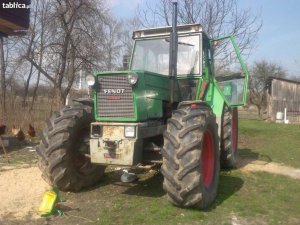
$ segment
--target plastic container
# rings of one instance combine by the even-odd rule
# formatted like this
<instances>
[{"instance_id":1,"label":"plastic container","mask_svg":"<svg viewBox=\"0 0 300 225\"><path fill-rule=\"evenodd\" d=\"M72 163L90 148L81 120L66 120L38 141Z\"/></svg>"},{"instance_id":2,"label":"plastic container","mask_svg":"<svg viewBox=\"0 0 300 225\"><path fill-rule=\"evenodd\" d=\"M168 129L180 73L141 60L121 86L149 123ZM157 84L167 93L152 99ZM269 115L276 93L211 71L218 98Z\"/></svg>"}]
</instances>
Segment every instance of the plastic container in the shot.
<instances>
[{"instance_id":1,"label":"plastic container","mask_svg":"<svg viewBox=\"0 0 300 225\"><path fill-rule=\"evenodd\" d=\"M38 210L41 213L51 213L55 205L57 198L57 194L53 191L46 191L44 195L41 203Z\"/></svg>"},{"instance_id":2,"label":"plastic container","mask_svg":"<svg viewBox=\"0 0 300 225\"><path fill-rule=\"evenodd\" d=\"M276 115L276 120L283 120L283 114L284 116L283 112L277 112Z\"/></svg>"}]
</instances>

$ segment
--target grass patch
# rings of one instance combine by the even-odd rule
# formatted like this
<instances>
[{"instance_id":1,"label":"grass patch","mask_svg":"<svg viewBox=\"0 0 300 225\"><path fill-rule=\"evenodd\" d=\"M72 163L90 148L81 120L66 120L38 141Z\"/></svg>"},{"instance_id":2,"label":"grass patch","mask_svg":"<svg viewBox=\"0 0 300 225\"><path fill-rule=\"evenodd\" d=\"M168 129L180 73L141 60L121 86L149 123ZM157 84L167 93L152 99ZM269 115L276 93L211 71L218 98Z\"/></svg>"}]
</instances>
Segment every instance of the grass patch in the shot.
<instances>
[{"instance_id":1,"label":"grass patch","mask_svg":"<svg viewBox=\"0 0 300 225\"><path fill-rule=\"evenodd\" d=\"M209 209L205 211L200 211L192 209L184 209L175 207L169 204L165 195L162 189L162 175L157 175L144 181L138 185L125 191L116 199L111 199L116 208L104 208L100 210L100 219L99 224L181 224L282 224L300 224L300 195L298 194L300 189L300 182L283 176L270 174L262 172L254 173L243 173L238 170L232 171L222 171L220 178L219 188L217 198L215 204ZM263 121L249 120L241 120L239 134L239 152L242 157L282 163L292 166L297 167L300 160L300 127L296 125L290 125L267 123Z\"/></svg>"},{"instance_id":2,"label":"grass patch","mask_svg":"<svg viewBox=\"0 0 300 225\"><path fill-rule=\"evenodd\" d=\"M150 181L149 186L144 189L144 185L149 183L148 181L138 184L135 190L141 189L139 192L128 194L127 190L111 201L114 207L104 207L100 209L99 224L122 224L126 225L133 224L200 224L232 224L234 220L239 224L297 224L300 220L299 214L300 208L300 195L297 194L300 187L299 181L280 176L264 173L244 174L237 170L230 172L222 172L220 181L219 190L215 204L209 209L205 211L200 211L192 209L183 209L175 207L169 204L162 190L161 183L161 176L157 177L157 181ZM155 196L156 192L161 192L162 196ZM153 193L154 197L150 197ZM151 186L155 184L155 187Z\"/></svg>"},{"instance_id":3,"label":"grass patch","mask_svg":"<svg viewBox=\"0 0 300 225\"><path fill-rule=\"evenodd\" d=\"M299 167L300 155L300 125L288 125L284 124L268 123L263 121L253 120L240 120L239 123L239 152L240 156L267 161L272 161L286 164L295 167Z\"/></svg>"}]
</instances>

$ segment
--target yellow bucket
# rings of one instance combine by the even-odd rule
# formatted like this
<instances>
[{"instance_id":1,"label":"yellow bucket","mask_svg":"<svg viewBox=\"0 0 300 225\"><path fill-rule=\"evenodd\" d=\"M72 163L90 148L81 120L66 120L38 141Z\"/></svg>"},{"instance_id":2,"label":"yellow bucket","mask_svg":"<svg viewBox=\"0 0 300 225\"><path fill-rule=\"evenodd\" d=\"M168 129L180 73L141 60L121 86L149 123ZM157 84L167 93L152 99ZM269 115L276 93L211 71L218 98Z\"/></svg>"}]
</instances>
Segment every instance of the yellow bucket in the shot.
<instances>
[{"instance_id":1,"label":"yellow bucket","mask_svg":"<svg viewBox=\"0 0 300 225\"><path fill-rule=\"evenodd\" d=\"M41 203L38 210L41 213L48 213L52 212L53 209L57 199L57 194L53 191L46 191L44 195Z\"/></svg>"}]
</instances>

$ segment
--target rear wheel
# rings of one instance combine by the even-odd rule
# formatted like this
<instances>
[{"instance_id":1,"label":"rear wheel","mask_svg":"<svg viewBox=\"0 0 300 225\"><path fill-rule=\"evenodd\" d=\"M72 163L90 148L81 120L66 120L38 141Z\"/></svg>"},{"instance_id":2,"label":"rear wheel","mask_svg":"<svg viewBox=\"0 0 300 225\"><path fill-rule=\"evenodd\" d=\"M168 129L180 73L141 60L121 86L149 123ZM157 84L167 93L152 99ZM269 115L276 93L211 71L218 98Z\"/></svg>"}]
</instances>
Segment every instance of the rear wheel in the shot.
<instances>
[{"instance_id":1,"label":"rear wheel","mask_svg":"<svg viewBox=\"0 0 300 225\"><path fill-rule=\"evenodd\" d=\"M237 108L229 108L229 107L225 105L224 108L222 116L221 139L221 164L222 168L229 168L236 167L237 161L237 154L238 132L238 113Z\"/></svg>"},{"instance_id":2,"label":"rear wheel","mask_svg":"<svg viewBox=\"0 0 300 225\"><path fill-rule=\"evenodd\" d=\"M92 185L100 180L104 174L105 166L91 164L90 159L88 155L89 151L89 143L90 125L93 120L92 111L92 107L81 105L77 105L75 106L68 106L53 115L47 123L47 126L44 130L41 137L41 144L37 147L37 151L39 158L38 165L42 172L43 178L51 185L53 185L64 191L78 191L83 188Z\"/></svg>"},{"instance_id":3,"label":"rear wheel","mask_svg":"<svg viewBox=\"0 0 300 225\"><path fill-rule=\"evenodd\" d=\"M215 200L219 178L219 171L220 167L217 126L215 117L210 108L205 106L199 106L195 109L186 108L174 111L171 119L168 120L167 130L164 134L163 163L161 170L164 177L164 181L163 185L164 189L167 193L169 201L173 204L178 206L191 207L202 209L209 207Z\"/></svg>"}]
</instances>

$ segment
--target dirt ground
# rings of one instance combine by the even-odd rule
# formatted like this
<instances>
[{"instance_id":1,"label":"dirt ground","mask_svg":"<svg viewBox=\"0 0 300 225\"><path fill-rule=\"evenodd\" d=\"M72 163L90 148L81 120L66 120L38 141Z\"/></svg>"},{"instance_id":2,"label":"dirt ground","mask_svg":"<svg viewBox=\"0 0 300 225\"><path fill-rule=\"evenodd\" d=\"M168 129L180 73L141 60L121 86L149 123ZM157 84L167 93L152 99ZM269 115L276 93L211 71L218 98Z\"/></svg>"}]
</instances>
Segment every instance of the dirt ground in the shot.
<instances>
[{"instance_id":1,"label":"dirt ground","mask_svg":"<svg viewBox=\"0 0 300 225\"><path fill-rule=\"evenodd\" d=\"M83 191L80 194L76 193L70 193L60 192L61 196L67 200L58 207L63 210L64 214L58 218L54 216L48 219L41 218L38 212L38 208L45 191L52 189L41 177L41 173L37 166L37 157L33 145L25 147L20 146L9 152L10 163L6 163L6 159L0 151L0 225L37 224L94 224L99 221L98 214L98 210L102 204L109 205L111 197L121 194L126 190L129 194L138 191L134 185L129 183L127 184L120 182L120 172L114 168L107 168L105 178L100 184ZM153 176L155 184L162 183L162 178L157 169L141 169L137 171L141 182L149 176ZM143 187L142 188L151 195L156 195ZM84 205L93 205L93 207L80 207ZM113 191L111 191L111 185L113 185ZM101 193L98 191L101 185ZM164 195L161 189L161 195ZM101 194L101 199L98 198Z\"/></svg>"},{"instance_id":2,"label":"dirt ground","mask_svg":"<svg viewBox=\"0 0 300 225\"><path fill-rule=\"evenodd\" d=\"M300 179L300 169L296 169L285 165L273 162L270 162L259 160L242 159L240 158L238 163L238 167L241 171L246 172L250 172L261 171L275 174L287 176L294 179Z\"/></svg>"},{"instance_id":3,"label":"dirt ground","mask_svg":"<svg viewBox=\"0 0 300 225\"><path fill-rule=\"evenodd\" d=\"M35 219L39 218L36 212L39 204L44 193L49 187L40 177L40 172L37 167L21 168L14 168L7 166L4 170L2 167L0 178L0 197L1 201L0 206L1 210L0 213L0 217L5 217L9 216L18 219L22 219L25 217Z\"/></svg>"},{"instance_id":4,"label":"dirt ground","mask_svg":"<svg viewBox=\"0 0 300 225\"><path fill-rule=\"evenodd\" d=\"M156 185L162 182L162 177L157 169L146 169L139 171L139 177L142 182L137 186L130 184L124 184L119 181L119 173L111 168L106 172L106 177L103 182L95 187L84 191L79 194L73 193L62 193L62 196L66 198L67 202L62 204L60 207L64 211L64 215L60 217L53 217L48 220L41 218L37 211L39 205L45 191L50 189L50 186L41 178L41 174L36 165L37 160L35 151L31 146L16 149L15 151L10 152L10 161L9 165L0 154L0 224L90 224L94 224L99 221L97 209L103 204L107 205L111 204L109 199L113 196L124 193L139 193L143 190L144 194L148 191L152 195L165 195L161 188L157 193L151 193L150 189L151 185ZM245 159L239 159L239 169L243 172L248 173L252 171L263 171L288 176L295 179L300 179L300 170L285 166L277 163ZM143 183L143 179L148 179L150 176L153 184ZM86 204L93 205L93 207L79 207ZM101 185L101 200L98 199L99 191ZM113 192L111 186L113 184Z\"/></svg>"}]
</instances>

